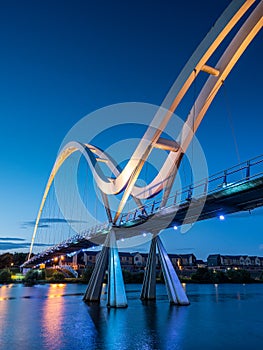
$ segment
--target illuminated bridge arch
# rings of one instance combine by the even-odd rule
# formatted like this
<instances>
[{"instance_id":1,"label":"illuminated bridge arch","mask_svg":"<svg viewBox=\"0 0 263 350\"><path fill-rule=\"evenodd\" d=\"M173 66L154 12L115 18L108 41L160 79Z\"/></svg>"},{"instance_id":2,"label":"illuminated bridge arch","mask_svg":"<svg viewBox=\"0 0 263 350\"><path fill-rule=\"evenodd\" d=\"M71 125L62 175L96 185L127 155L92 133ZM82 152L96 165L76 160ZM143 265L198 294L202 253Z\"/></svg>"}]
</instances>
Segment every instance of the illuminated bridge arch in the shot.
<instances>
[{"instance_id":1,"label":"illuminated bridge arch","mask_svg":"<svg viewBox=\"0 0 263 350\"><path fill-rule=\"evenodd\" d=\"M142 200L153 197L163 189L163 197L161 206L165 206L182 159L208 108L233 67L247 47L262 27L263 1L258 4L234 37L222 55L215 67L211 67L206 63L228 34L253 4L255 0L236 0L230 4L198 47L178 77L170 90L124 169L119 169L112 158L107 154L93 145L71 142L64 147L57 158L47 183L35 224L30 250L31 255L36 234L44 205L53 181L59 169L65 160L76 151L81 152L85 158L90 168L95 181L102 194L109 221L116 223L129 197L133 196L137 204ZM184 96L197 77L201 70L209 74L208 78L190 111L186 121L176 141L170 142L161 136L173 114ZM151 182L143 187L137 187L135 184L146 161L154 148L160 148L169 151L166 159L159 172ZM114 218L112 220L107 196L122 193L122 197ZM114 175L116 179L108 179L101 170L99 164L100 160L105 162Z\"/></svg>"}]
</instances>

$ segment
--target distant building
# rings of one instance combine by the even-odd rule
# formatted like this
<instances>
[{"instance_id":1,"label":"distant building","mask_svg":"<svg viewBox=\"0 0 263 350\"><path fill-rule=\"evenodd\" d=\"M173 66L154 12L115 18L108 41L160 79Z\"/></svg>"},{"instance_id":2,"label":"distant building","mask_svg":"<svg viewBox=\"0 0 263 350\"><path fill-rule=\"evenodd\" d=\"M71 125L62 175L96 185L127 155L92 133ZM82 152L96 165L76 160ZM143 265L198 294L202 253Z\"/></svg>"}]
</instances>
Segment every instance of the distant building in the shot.
<instances>
[{"instance_id":1,"label":"distant building","mask_svg":"<svg viewBox=\"0 0 263 350\"><path fill-rule=\"evenodd\" d=\"M222 255L221 258L221 265L226 266L238 266L244 264L245 260L246 257L234 256L226 255ZM243 260L240 261L240 258L243 258ZM240 262L242 261L242 263Z\"/></svg>"},{"instance_id":2,"label":"distant building","mask_svg":"<svg viewBox=\"0 0 263 350\"><path fill-rule=\"evenodd\" d=\"M222 264L221 258L220 254L211 254L213 255L209 255L207 259L207 265L210 267L217 266L221 266Z\"/></svg>"},{"instance_id":3,"label":"distant building","mask_svg":"<svg viewBox=\"0 0 263 350\"><path fill-rule=\"evenodd\" d=\"M146 266L146 265L148 254L141 253L137 252L133 253L131 253L131 254L133 258L133 265L137 267L142 267Z\"/></svg>"},{"instance_id":4,"label":"distant building","mask_svg":"<svg viewBox=\"0 0 263 350\"><path fill-rule=\"evenodd\" d=\"M119 252L120 262L123 268L128 270L132 270L136 269L136 270L145 268L147 262L148 254L137 252L130 253L128 252ZM181 269L189 267L193 267L196 266L196 258L194 254L169 254L169 256L173 265L176 269ZM86 251L84 252L79 252L74 258L74 264L78 264L80 266L94 266L98 258L100 251ZM157 269L160 268L160 262L159 264L158 253L156 256L156 265ZM69 264L69 258L62 262Z\"/></svg>"},{"instance_id":5,"label":"distant building","mask_svg":"<svg viewBox=\"0 0 263 350\"><path fill-rule=\"evenodd\" d=\"M84 265L94 265L96 262L98 253L100 252L97 251L91 251L87 252L84 252L83 255L83 259L82 259L84 263ZM81 257L79 257L79 260L81 260Z\"/></svg>"},{"instance_id":6,"label":"distant building","mask_svg":"<svg viewBox=\"0 0 263 350\"><path fill-rule=\"evenodd\" d=\"M254 256L240 255L229 255L211 254L213 255L209 255L207 259L207 263L208 267L222 266L223 267L254 267L262 267L263 265L263 258L261 257Z\"/></svg>"},{"instance_id":7,"label":"distant building","mask_svg":"<svg viewBox=\"0 0 263 350\"><path fill-rule=\"evenodd\" d=\"M206 268L207 267L207 263L206 263L202 260L198 259L197 258L196 263L197 268Z\"/></svg>"},{"instance_id":8,"label":"distant building","mask_svg":"<svg viewBox=\"0 0 263 350\"><path fill-rule=\"evenodd\" d=\"M261 266L261 262L260 258L256 256L252 256L251 258L253 262L253 265L257 266Z\"/></svg>"},{"instance_id":9,"label":"distant building","mask_svg":"<svg viewBox=\"0 0 263 350\"><path fill-rule=\"evenodd\" d=\"M169 254L169 256L174 267L179 269L185 267L196 266L196 258L194 254Z\"/></svg>"},{"instance_id":10,"label":"distant building","mask_svg":"<svg viewBox=\"0 0 263 350\"><path fill-rule=\"evenodd\" d=\"M129 253L123 252L121 252L119 253L121 265L125 268L129 270L133 265L133 258L131 254Z\"/></svg>"},{"instance_id":11,"label":"distant building","mask_svg":"<svg viewBox=\"0 0 263 350\"><path fill-rule=\"evenodd\" d=\"M180 270L184 273L190 273L198 268L210 267L223 269L230 268L245 268L253 270L263 269L263 257L243 255L232 255L210 254L207 259L207 262L197 259L194 254L168 254L175 269ZM89 251L81 251L73 256L69 257L67 255L55 258L51 264L60 265L71 265L74 269L83 268L86 266L94 266L99 256L100 251L91 250ZM120 262L123 269L131 271L137 270L136 271L145 269L147 262L148 254L137 252L128 253L130 252L119 252ZM158 271L160 268L160 262L157 253L156 255L156 267Z\"/></svg>"}]
</instances>

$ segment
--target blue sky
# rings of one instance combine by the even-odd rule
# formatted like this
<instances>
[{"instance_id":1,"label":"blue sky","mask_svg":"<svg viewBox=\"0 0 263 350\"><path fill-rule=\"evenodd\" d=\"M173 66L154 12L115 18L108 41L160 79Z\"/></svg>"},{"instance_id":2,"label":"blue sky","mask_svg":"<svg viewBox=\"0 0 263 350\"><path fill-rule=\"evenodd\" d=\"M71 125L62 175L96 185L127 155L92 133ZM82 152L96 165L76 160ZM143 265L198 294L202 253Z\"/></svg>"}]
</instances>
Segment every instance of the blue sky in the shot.
<instances>
[{"instance_id":1,"label":"blue sky","mask_svg":"<svg viewBox=\"0 0 263 350\"><path fill-rule=\"evenodd\" d=\"M3 244L3 238L21 238L28 242L32 234L32 226L22 224L35 219L45 185L63 137L78 120L94 110L115 103L135 101L159 105L182 68L194 50L229 3L225 0L176 2L172 1L79 1L56 0L18 1L2 2L0 15L1 45L0 65L1 69L0 94L1 133L0 174L0 249L7 250L8 246ZM208 112L197 134L206 155L210 174L239 163L227 114L231 114L241 160L246 160L262 153L262 71L263 53L261 32L251 44L225 82L224 90L220 91ZM194 228L184 236L167 231L163 236L172 251L194 252L199 258L204 258L211 252L263 255L261 230L262 218L260 209L256 214L249 217L229 218L223 223L214 220L196 224Z\"/></svg>"}]
</instances>

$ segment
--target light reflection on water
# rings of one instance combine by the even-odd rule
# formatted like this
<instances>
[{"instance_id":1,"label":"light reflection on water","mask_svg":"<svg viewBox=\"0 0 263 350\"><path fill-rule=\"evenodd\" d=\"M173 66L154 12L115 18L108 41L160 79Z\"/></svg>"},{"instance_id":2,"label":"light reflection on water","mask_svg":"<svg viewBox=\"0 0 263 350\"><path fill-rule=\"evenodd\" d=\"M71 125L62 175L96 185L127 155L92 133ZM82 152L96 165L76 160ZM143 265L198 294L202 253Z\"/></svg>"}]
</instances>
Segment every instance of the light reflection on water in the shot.
<instances>
[{"instance_id":1,"label":"light reflection on water","mask_svg":"<svg viewBox=\"0 0 263 350\"><path fill-rule=\"evenodd\" d=\"M66 288L66 284L56 285L58 284L52 284L48 289L48 293L46 298L43 303L43 313L41 319L41 329L43 330L44 344L49 348L61 349L62 345L62 339L59 335L63 334L63 330L61 329L63 317L67 317L64 313L65 305L64 301L62 297L63 296L63 292ZM53 298L60 298L54 302Z\"/></svg>"},{"instance_id":2,"label":"light reflection on water","mask_svg":"<svg viewBox=\"0 0 263 350\"><path fill-rule=\"evenodd\" d=\"M181 349L232 349L263 348L262 323L263 301L263 285L185 285L191 305L187 307L178 307L169 305L163 285L157 285L158 300L154 302L141 302L139 298L141 285L127 285L128 309L107 309L105 293L100 304L83 304L82 297L86 289L86 285L69 285L63 284L26 287L15 285L0 286L0 349L62 350L89 349L124 350ZM248 338L243 336L249 334Z\"/></svg>"}]
</instances>

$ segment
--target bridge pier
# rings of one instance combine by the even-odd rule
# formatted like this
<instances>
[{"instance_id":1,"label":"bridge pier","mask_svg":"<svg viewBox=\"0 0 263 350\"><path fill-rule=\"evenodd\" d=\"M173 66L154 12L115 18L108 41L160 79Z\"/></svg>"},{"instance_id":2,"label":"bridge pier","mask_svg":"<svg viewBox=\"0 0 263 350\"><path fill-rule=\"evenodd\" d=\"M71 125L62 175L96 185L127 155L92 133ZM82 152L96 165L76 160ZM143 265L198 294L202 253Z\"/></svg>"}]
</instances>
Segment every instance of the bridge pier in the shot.
<instances>
[{"instance_id":1,"label":"bridge pier","mask_svg":"<svg viewBox=\"0 0 263 350\"><path fill-rule=\"evenodd\" d=\"M178 277L170 259L166 251L160 238L161 237L157 237L157 246L159 254L159 258L161 263L161 267L163 272L165 283L169 300L171 304L184 305L189 305L190 303Z\"/></svg>"},{"instance_id":2,"label":"bridge pier","mask_svg":"<svg viewBox=\"0 0 263 350\"><path fill-rule=\"evenodd\" d=\"M78 252L73 256L72 261L72 265L76 267L78 266Z\"/></svg>"},{"instance_id":3,"label":"bridge pier","mask_svg":"<svg viewBox=\"0 0 263 350\"><path fill-rule=\"evenodd\" d=\"M127 301L122 272L119 255L116 241L115 232L111 231L109 234L109 246L110 244L109 253L108 279L108 291L107 306L109 307L120 308L127 307Z\"/></svg>"},{"instance_id":4,"label":"bridge pier","mask_svg":"<svg viewBox=\"0 0 263 350\"><path fill-rule=\"evenodd\" d=\"M156 298L156 243L157 237L153 237L151 242L150 251L147 260L144 277L143 282L142 289L140 297L143 300L155 300Z\"/></svg>"},{"instance_id":5,"label":"bridge pier","mask_svg":"<svg viewBox=\"0 0 263 350\"><path fill-rule=\"evenodd\" d=\"M84 296L83 299L86 302L99 302L100 300L103 282L105 273L107 268L108 256L108 249L109 251L108 245L104 245L100 253L89 282L88 287ZM105 244L107 240L108 239L106 239Z\"/></svg>"},{"instance_id":6,"label":"bridge pier","mask_svg":"<svg viewBox=\"0 0 263 350\"><path fill-rule=\"evenodd\" d=\"M182 305L188 305L190 304L186 294L182 286L174 268L170 259L163 245L159 236L155 236L152 240L151 246L147 261L144 279L140 298L143 300L151 300L156 299L156 245L159 253L159 258L161 265L162 270L164 277L166 288L169 300L171 304Z\"/></svg>"},{"instance_id":7,"label":"bridge pier","mask_svg":"<svg viewBox=\"0 0 263 350\"><path fill-rule=\"evenodd\" d=\"M118 251L115 234L116 233L112 230L107 236L103 247L95 266L94 270L90 279L89 284L83 299L86 302L99 302L101 295L103 281L106 270L108 270L108 277L107 300L107 306L111 308L123 308L128 306L126 296L120 261Z\"/></svg>"}]
</instances>

